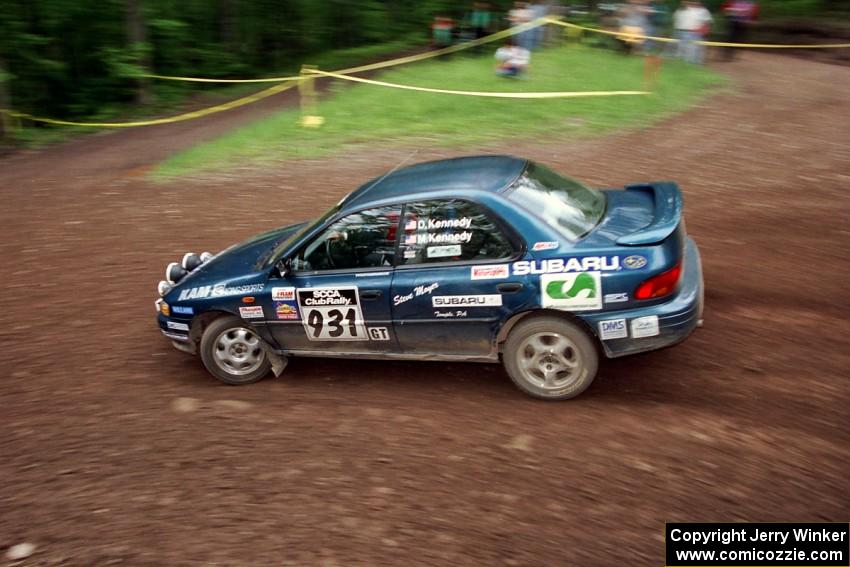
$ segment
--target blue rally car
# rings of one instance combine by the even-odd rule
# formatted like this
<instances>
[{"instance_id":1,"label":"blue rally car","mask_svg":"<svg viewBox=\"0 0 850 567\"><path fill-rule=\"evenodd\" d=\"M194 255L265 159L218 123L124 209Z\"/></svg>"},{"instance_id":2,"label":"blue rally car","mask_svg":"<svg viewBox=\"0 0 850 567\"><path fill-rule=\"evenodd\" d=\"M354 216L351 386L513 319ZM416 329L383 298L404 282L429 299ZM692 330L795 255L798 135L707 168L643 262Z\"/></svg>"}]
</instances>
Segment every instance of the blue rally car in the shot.
<instances>
[{"instance_id":1,"label":"blue rally car","mask_svg":"<svg viewBox=\"0 0 850 567\"><path fill-rule=\"evenodd\" d=\"M190 253L168 266L156 305L160 330L180 350L199 354L209 373L229 384L245 384L282 371L289 356L502 362L510 378L526 393L544 399L570 399L585 390L596 376L600 356L617 357L666 347L682 341L702 322L703 282L698 247L686 234L680 189L670 182L634 184L618 190L595 191L529 160L506 156L479 156L423 163L394 171L366 183L314 221L276 229L233 246L216 255Z\"/></svg>"}]
</instances>

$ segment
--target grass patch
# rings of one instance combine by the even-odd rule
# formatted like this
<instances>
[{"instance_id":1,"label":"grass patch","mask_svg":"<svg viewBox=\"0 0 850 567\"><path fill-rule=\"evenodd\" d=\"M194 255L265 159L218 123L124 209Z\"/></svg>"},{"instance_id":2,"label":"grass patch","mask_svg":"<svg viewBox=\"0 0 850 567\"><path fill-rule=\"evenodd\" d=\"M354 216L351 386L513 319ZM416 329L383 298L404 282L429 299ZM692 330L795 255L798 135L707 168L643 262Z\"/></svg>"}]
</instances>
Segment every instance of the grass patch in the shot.
<instances>
[{"instance_id":1,"label":"grass patch","mask_svg":"<svg viewBox=\"0 0 850 567\"><path fill-rule=\"evenodd\" d=\"M724 78L704 68L665 60L655 94L644 96L561 99L497 99L414 92L338 81L331 86L332 94L321 101L317 112L325 118L325 125L315 129L300 128L298 109L285 110L177 154L161 163L153 175L169 177L232 167L238 164L295 158L311 158L335 152L354 143L463 146L542 135L557 139L595 135L619 128L643 126L694 104L708 90L725 82ZM503 79L494 75L492 53L476 56L464 55L408 65L380 74L380 80L420 86L477 91L597 91L642 89L643 59L580 46L554 48L533 54L531 74L524 80Z\"/></svg>"}]
</instances>

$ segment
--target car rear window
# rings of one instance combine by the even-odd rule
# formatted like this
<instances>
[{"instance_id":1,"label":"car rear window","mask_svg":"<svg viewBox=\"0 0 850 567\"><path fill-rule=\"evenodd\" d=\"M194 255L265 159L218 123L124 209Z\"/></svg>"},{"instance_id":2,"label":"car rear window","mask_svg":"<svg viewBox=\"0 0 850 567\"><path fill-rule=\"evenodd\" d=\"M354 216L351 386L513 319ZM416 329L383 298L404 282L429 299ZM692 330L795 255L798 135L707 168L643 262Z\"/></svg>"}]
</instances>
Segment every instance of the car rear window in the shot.
<instances>
[{"instance_id":1,"label":"car rear window","mask_svg":"<svg viewBox=\"0 0 850 567\"><path fill-rule=\"evenodd\" d=\"M570 240L577 240L591 231L599 222L605 212L605 196L599 191L589 188L574 180L562 176L539 164L531 163L526 170L507 191L507 197L530 212L538 216Z\"/></svg>"}]
</instances>

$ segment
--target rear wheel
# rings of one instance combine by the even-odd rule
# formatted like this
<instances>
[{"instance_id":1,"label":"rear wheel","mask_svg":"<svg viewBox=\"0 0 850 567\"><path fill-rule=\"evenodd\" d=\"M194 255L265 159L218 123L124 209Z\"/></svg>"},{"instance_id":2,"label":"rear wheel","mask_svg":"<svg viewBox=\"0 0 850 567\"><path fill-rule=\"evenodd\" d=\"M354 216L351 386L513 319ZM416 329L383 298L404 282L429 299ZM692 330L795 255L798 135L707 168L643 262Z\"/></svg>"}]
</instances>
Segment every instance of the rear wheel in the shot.
<instances>
[{"instance_id":1,"label":"rear wheel","mask_svg":"<svg viewBox=\"0 0 850 567\"><path fill-rule=\"evenodd\" d=\"M269 372L270 364L260 337L239 318L231 316L215 319L205 330L200 343L200 354L205 367L214 376L223 382L233 385L249 384L261 379Z\"/></svg>"},{"instance_id":2,"label":"rear wheel","mask_svg":"<svg viewBox=\"0 0 850 567\"><path fill-rule=\"evenodd\" d=\"M592 340L585 331L572 322L555 317L536 317L520 323L511 331L504 346L503 355L504 367L514 383L527 394L546 400L563 400L577 396L590 386L598 370L598 353Z\"/></svg>"}]
</instances>

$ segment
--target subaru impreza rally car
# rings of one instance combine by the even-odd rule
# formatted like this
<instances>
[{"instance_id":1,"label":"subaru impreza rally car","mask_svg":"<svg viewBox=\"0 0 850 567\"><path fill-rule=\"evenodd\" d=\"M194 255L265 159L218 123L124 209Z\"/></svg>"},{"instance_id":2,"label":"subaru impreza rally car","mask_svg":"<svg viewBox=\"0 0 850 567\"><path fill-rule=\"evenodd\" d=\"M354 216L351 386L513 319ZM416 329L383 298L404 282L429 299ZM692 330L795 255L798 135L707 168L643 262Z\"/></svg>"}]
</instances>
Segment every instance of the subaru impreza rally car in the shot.
<instances>
[{"instance_id":1,"label":"subaru impreza rally car","mask_svg":"<svg viewBox=\"0 0 850 567\"><path fill-rule=\"evenodd\" d=\"M229 384L245 384L282 371L289 356L502 362L510 378L524 392L543 399L567 399L582 393L595 378L600 357L618 357L674 345L687 337L702 321L703 281L698 247L686 233L681 192L674 182L643 183L598 192L532 161L508 156L477 156L424 163L393 171L364 184L314 221L268 231L216 254L189 254L168 266L156 305L160 330L178 349L199 354L209 373Z\"/></svg>"}]
</instances>

